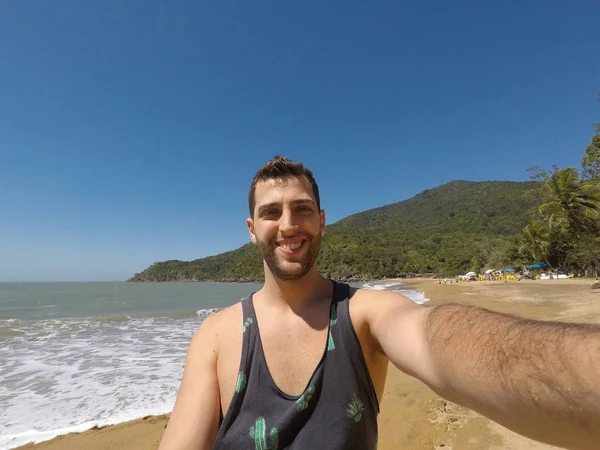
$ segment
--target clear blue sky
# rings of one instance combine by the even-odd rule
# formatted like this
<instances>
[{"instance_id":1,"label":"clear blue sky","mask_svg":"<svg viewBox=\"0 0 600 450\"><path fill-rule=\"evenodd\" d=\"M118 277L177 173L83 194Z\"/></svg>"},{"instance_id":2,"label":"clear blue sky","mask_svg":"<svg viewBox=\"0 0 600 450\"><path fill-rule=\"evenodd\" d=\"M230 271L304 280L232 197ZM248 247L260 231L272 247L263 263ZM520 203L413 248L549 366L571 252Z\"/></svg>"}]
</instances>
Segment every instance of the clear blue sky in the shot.
<instances>
[{"instance_id":1,"label":"clear blue sky","mask_svg":"<svg viewBox=\"0 0 600 450\"><path fill-rule=\"evenodd\" d=\"M157 260L173 259L189 260L234 249L246 242L247 190L255 169L277 153L305 162L316 174L330 223L353 213L403 200L425 189L454 180L526 180L528 166L577 165L600 117L600 35L598 27L600 4L597 0L493 2L239 1L6 1L0 4L0 281L61 280L123 280Z\"/></svg>"}]
</instances>

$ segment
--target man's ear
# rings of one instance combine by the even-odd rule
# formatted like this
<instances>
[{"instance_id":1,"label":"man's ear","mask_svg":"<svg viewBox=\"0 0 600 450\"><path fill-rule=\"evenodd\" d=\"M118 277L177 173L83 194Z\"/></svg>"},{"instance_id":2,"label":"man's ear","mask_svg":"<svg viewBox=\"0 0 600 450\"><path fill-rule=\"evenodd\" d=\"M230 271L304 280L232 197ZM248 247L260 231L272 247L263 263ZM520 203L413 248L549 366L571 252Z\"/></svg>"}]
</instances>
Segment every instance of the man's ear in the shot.
<instances>
[{"instance_id":1,"label":"man's ear","mask_svg":"<svg viewBox=\"0 0 600 450\"><path fill-rule=\"evenodd\" d=\"M254 227L253 219L251 218L247 218L246 221L246 223L250 237L253 243L256 244L257 241L256 238Z\"/></svg>"},{"instance_id":2,"label":"man's ear","mask_svg":"<svg viewBox=\"0 0 600 450\"><path fill-rule=\"evenodd\" d=\"M326 224L325 215L325 211L321 209L320 214L321 232L321 236L324 236L325 234L325 228Z\"/></svg>"}]
</instances>

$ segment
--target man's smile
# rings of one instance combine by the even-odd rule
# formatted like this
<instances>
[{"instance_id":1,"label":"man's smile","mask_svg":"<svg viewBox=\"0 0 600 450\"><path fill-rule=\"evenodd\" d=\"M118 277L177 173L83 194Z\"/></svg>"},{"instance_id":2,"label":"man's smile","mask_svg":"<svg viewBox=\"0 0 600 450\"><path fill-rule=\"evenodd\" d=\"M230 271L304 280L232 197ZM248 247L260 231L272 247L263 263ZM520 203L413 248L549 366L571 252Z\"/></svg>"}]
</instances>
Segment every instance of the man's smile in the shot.
<instances>
[{"instance_id":1,"label":"man's smile","mask_svg":"<svg viewBox=\"0 0 600 450\"><path fill-rule=\"evenodd\" d=\"M287 255L292 255L300 252L303 247L303 245L306 241L306 239L300 238L294 239L288 239L276 242L278 249Z\"/></svg>"}]
</instances>

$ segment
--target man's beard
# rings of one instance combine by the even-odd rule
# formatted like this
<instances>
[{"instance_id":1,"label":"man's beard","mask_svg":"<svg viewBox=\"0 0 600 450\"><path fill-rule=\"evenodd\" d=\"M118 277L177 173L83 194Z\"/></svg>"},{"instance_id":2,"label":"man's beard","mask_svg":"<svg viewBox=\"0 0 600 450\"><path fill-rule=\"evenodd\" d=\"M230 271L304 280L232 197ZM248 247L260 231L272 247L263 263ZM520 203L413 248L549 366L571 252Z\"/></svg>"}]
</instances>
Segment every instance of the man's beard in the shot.
<instances>
[{"instance_id":1,"label":"man's beard","mask_svg":"<svg viewBox=\"0 0 600 450\"><path fill-rule=\"evenodd\" d=\"M277 247L274 240L265 242L257 240L258 247L261 254L267 265L275 277L283 281L299 280L307 274L316 262L320 250L321 242L321 237L319 232L316 236L304 235L305 242L302 244L307 246L306 253L302 260L293 262L285 261L280 261L276 255Z\"/></svg>"}]
</instances>

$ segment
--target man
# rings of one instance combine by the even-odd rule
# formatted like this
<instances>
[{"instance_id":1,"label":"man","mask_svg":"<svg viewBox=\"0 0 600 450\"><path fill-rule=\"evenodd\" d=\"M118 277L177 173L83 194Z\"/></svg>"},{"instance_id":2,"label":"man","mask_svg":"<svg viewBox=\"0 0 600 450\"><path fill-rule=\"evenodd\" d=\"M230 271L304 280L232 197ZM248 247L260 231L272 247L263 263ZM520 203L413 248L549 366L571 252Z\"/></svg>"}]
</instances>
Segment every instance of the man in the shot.
<instances>
[{"instance_id":1,"label":"man","mask_svg":"<svg viewBox=\"0 0 600 450\"><path fill-rule=\"evenodd\" d=\"M353 289L320 276L316 262L325 228L325 212L320 208L319 190L312 173L301 164L277 156L258 170L250 187L248 232L264 258L265 283L261 289L246 299L204 320L190 345L179 393L160 450L206 449L375 449L377 444L377 415L384 388L388 360L405 372L421 380L442 397L468 407L525 436L554 445L584 449L600 448L600 327L532 321L460 305L423 307L394 292Z\"/></svg>"}]
</instances>

